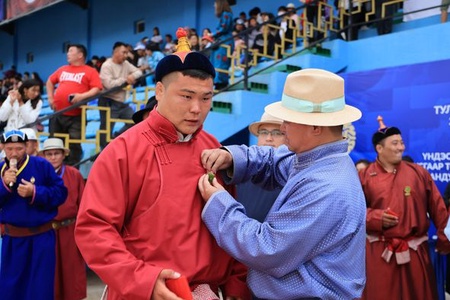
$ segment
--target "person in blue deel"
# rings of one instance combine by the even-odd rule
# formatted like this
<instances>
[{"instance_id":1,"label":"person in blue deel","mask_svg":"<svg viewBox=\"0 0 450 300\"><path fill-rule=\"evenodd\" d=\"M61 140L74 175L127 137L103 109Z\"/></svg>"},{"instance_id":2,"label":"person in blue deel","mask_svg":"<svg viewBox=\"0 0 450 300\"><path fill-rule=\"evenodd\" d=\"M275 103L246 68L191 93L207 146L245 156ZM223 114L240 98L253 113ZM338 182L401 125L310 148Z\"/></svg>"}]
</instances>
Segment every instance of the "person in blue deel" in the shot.
<instances>
[{"instance_id":1,"label":"person in blue deel","mask_svg":"<svg viewBox=\"0 0 450 300\"><path fill-rule=\"evenodd\" d=\"M62 204L67 197L67 191L62 179L58 176L50 163L42 157L26 155L26 143L28 139L24 132L17 130L12 130L3 134L0 138L0 142L4 145L5 159L0 165L2 183L0 185L0 230L2 238L0 284L1 300L28 299L54 299L55 248L55 233L52 226L52 221L57 213L58 206Z\"/></svg>"}]
</instances>

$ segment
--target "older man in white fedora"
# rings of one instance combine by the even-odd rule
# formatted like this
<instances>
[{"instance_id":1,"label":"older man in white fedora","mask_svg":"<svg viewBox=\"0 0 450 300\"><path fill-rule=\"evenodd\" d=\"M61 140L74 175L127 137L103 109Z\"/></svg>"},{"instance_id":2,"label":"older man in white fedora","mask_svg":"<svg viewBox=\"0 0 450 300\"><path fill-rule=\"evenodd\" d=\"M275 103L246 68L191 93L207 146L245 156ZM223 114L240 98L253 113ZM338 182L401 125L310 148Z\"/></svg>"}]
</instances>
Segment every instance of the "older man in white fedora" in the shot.
<instances>
[{"instance_id":1,"label":"older man in white fedora","mask_svg":"<svg viewBox=\"0 0 450 300\"><path fill-rule=\"evenodd\" d=\"M268 105L265 109L267 113L283 120L281 129L285 136L285 145L276 149L268 147L229 146L224 149L205 150L202 154L202 163L207 171L225 170L231 184L251 180L268 189L282 187L280 194L263 222L248 218L244 209L215 179L210 183L206 174L199 179L199 190L207 202L202 213L202 219L220 246L237 259L249 267L248 283L255 297L263 299L355 299L361 296L365 282L365 223L366 209L364 197L355 167L347 152L348 143L342 136L342 125L358 120L362 113L356 108L345 104L344 80L339 76L327 71L316 69L306 69L292 73L287 77L281 101Z\"/></svg>"},{"instance_id":2,"label":"older man in white fedora","mask_svg":"<svg viewBox=\"0 0 450 300\"><path fill-rule=\"evenodd\" d=\"M56 260L55 283L55 299L84 299L87 295L87 280L85 262L79 251L75 242L74 233L76 218L84 189L85 183L84 179L81 174L76 168L63 163L65 157L69 155L70 151L59 138L49 138L43 142L43 149L38 153L50 162L58 176L62 178L68 191L67 197L64 203L58 207L58 213L53 221L53 225L56 235Z\"/></svg>"}]
</instances>

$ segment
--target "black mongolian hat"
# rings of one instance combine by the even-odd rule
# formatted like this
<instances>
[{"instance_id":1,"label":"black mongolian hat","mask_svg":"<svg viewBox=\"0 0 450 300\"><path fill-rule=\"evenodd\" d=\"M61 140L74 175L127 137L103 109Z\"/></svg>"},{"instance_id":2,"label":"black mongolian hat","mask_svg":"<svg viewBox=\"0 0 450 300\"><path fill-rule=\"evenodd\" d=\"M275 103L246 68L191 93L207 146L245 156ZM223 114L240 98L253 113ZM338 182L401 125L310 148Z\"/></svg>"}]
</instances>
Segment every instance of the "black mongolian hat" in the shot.
<instances>
[{"instance_id":1,"label":"black mongolian hat","mask_svg":"<svg viewBox=\"0 0 450 300\"><path fill-rule=\"evenodd\" d=\"M214 67L206 56L201 53L197 52L191 52L187 38L187 33L182 27L178 28L176 35L178 39L177 51L175 53L166 56L157 64L155 72L155 82L161 81L164 76L175 71L182 71L190 69L202 70L209 74L214 78L215 76L215 71Z\"/></svg>"},{"instance_id":2,"label":"black mongolian hat","mask_svg":"<svg viewBox=\"0 0 450 300\"><path fill-rule=\"evenodd\" d=\"M401 134L400 130L396 127L388 127L384 124L382 116L378 116L377 121L379 122L380 126L377 132L374 133L372 138L372 142L374 146L374 147L387 137L398 134Z\"/></svg>"},{"instance_id":3,"label":"black mongolian hat","mask_svg":"<svg viewBox=\"0 0 450 300\"><path fill-rule=\"evenodd\" d=\"M142 110L137 111L133 114L132 118L135 124L137 124L143 121L143 117L145 113L151 111L157 103L156 97L155 96L151 96L153 97L149 98L146 104L145 108L141 109Z\"/></svg>"}]
</instances>

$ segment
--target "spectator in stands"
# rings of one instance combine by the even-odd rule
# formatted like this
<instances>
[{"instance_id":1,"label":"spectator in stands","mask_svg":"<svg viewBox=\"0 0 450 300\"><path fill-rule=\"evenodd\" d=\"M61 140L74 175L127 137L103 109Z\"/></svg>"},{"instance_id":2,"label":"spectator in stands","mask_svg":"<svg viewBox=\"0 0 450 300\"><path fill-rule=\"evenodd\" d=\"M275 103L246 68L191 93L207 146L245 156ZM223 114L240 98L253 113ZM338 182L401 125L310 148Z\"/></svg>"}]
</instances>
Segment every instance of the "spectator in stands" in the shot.
<instances>
[{"instance_id":1,"label":"spectator in stands","mask_svg":"<svg viewBox=\"0 0 450 300\"><path fill-rule=\"evenodd\" d=\"M196 33L189 35L189 41L191 48L192 51L200 51L200 48L199 37L197 33Z\"/></svg>"},{"instance_id":2,"label":"spectator in stands","mask_svg":"<svg viewBox=\"0 0 450 300\"><path fill-rule=\"evenodd\" d=\"M49 105L56 112L63 110L65 111L53 117L50 121L49 128L51 137L56 133L68 134L71 140L81 140L81 109L77 108L73 109L68 109L71 105L82 101L98 94L102 89L102 84L98 72L93 68L86 65L86 59L87 51L84 45L78 44L74 44L69 46L67 53L67 58L68 64L59 68L52 74L49 77L46 84ZM82 149L80 143L70 143L70 154L66 159L66 164L73 165L80 161L82 157Z\"/></svg>"},{"instance_id":3,"label":"spectator in stands","mask_svg":"<svg viewBox=\"0 0 450 300\"><path fill-rule=\"evenodd\" d=\"M188 34L188 38L189 37L194 34L197 34L197 30L194 28L193 28L186 26L185 29Z\"/></svg>"},{"instance_id":4,"label":"spectator in stands","mask_svg":"<svg viewBox=\"0 0 450 300\"><path fill-rule=\"evenodd\" d=\"M248 45L249 49L252 49L255 40L257 35L260 33L260 29L256 20L256 18L252 17L248 19L248 28L250 28L250 32L248 34Z\"/></svg>"},{"instance_id":5,"label":"spectator in stands","mask_svg":"<svg viewBox=\"0 0 450 300\"><path fill-rule=\"evenodd\" d=\"M243 23L246 28L248 25L247 20L248 22L247 17L247 16L245 12L243 11L242 10L239 14L239 15L238 19L242 20ZM236 22L237 24L237 19Z\"/></svg>"},{"instance_id":6,"label":"spectator in stands","mask_svg":"<svg viewBox=\"0 0 450 300\"><path fill-rule=\"evenodd\" d=\"M9 79L5 77L4 79L1 79L1 94L4 98L3 101L5 100L8 95L9 86L8 85Z\"/></svg>"},{"instance_id":7,"label":"spectator in stands","mask_svg":"<svg viewBox=\"0 0 450 300\"><path fill-rule=\"evenodd\" d=\"M146 50L146 45L144 45L140 42L135 46L134 50L136 53L138 59L137 64L137 66L144 74L149 72L149 68L147 55ZM147 85L145 77L141 77L136 83L133 87L141 86L145 86Z\"/></svg>"},{"instance_id":8,"label":"spectator in stands","mask_svg":"<svg viewBox=\"0 0 450 300\"><path fill-rule=\"evenodd\" d=\"M450 4L450 0L442 0L441 5L441 23L446 23L448 19L448 11Z\"/></svg>"},{"instance_id":9,"label":"spectator in stands","mask_svg":"<svg viewBox=\"0 0 450 300\"><path fill-rule=\"evenodd\" d=\"M160 60L162 60L165 56L160 50L159 45L155 43L151 42L146 46L145 54L146 52L146 63L148 68L146 69L147 73L154 73L156 67ZM154 83L154 74L152 75L147 76L146 80L146 84L149 85Z\"/></svg>"},{"instance_id":10,"label":"spectator in stands","mask_svg":"<svg viewBox=\"0 0 450 300\"><path fill-rule=\"evenodd\" d=\"M131 44L127 44L126 47L128 51L127 54L127 61L128 61L133 65L137 67L138 61L138 56L136 52Z\"/></svg>"},{"instance_id":11,"label":"spectator in stands","mask_svg":"<svg viewBox=\"0 0 450 300\"><path fill-rule=\"evenodd\" d=\"M437 229L436 251L442 254L448 254L450 250L450 244L443 232L449 218L446 206L430 174L422 167L417 164L403 161L402 157L405 147L400 130L396 127L387 127L379 116L380 127L372 136L372 142L377 154L377 160L358 173L365 196L367 208L366 225L367 234L366 251L366 266L367 280L362 299L438 299L437 284L429 251L428 238L428 232L431 220Z\"/></svg>"},{"instance_id":12,"label":"spectator in stands","mask_svg":"<svg viewBox=\"0 0 450 300\"><path fill-rule=\"evenodd\" d=\"M234 43L232 38L233 24L233 13L227 0L215 0L214 4L215 10L215 14L219 19L219 23L213 36L213 37L216 42L230 47L230 52L233 53ZM215 88L219 90L225 87L229 84L229 74L222 71L228 72L231 63L231 59L227 57L227 49L220 46L213 50L210 58L216 70L221 68L222 72L216 72L216 76L214 80Z\"/></svg>"},{"instance_id":13,"label":"spectator in stands","mask_svg":"<svg viewBox=\"0 0 450 300\"><path fill-rule=\"evenodd\" d=\"M42 105L42 101L40 95L40 83L33 79L25 81L17 90L14 89L9 91L9 95L0 108L0 121L6 121L7 123L4 129L6 131L30 126L35 129L36 128L35 124L31 124L36 121L41 111Z\"/></svg>"},{"instance_id":14,"label":"spectator in stands","mask_svg":"<svg viewBox=\"0 0 450 300\"><path fill-rule=\"evenodd\" d=\"M90 172L77 219L75 236L78 245L89 266L108 286L108 299L189 299L175 294L167 288L168 279L180 278L180 274L186 276L189 285L187 293L190 299L219 299L217 293L220 287L224 299L250 299L245 284L245 268L237 274L239 264L228 256L215 242L200 219L202 204L197 188L198 177L204 172L199 159L201 151L211 145L220 146L216 139L202 130L202 124L210 110L212 101L214 68L203 54L179 48L176 53L165 57L158 65L156 71L156 96L158 103L147 118L111 142L100 154ZM187 32L181 37L177 35L180 42L187 46Z\"/></svg>"},{"instance_id":15,"label":"spectator in stands","mask_svg":"<svg viewBox=\"0 0 450 300\"><path fill-rule=\"evenodd\" d=\"M245 208L247 216L262 222L265 220L266 216L280 192L281 188L279 187L272 190L263 189L263 188L255 184L250 180L237 186L237 195L236 200L241 203L242 203ZM268 146L276 148L284 144L285 140L284 134L280 129L281 125L283 121L264 112L260 120L249 125L249 129L250 133L257 137L257 146Z\"/></svg>"},{"instance_id":16,"label":"spectator in stands","mask_svg":"<svg viewBox=\"0 0 450 300\"><path fill-rule=\"evenodd\" d=\"M52 224L52 220L57 214L57 209L65 200L67 196L67 190L61 178L57 175L49 162L39 156L30 156L26 154L26 145L27 137L23 132L16 130L5 132L0 138L6 154L5 161L0 165L2 181L0 185L0 216L2 244L0 282L1 300L28 299L55 299L54 293L55 273L55 234Z\"/></svg>"},{"instance_id":17,"label":"spectator in stands","mask_svg":"<svg viewBox=\"0 0 450 300\"><path fill-rule=\"evenodd\" d=\"M44 86L44 82L41 78L38 72L32 72L31 75L31 79L32 79L36 80L40 82L40 90L41 94L46 94L45 88Z\"/></svg>"},{"instance_id":18,"label":"spectator in stands","mask_svg":"<svg viewBox=\"0 0 450 300\"><path fill-rule=\"evenodd\" d=\"M24 72L22 77L22 81L27 81L25 80L31 79L30 74L30 73L26 71L27 72Z\"/></svg>"},{"instance_id":19,"label":"spectator in stands","mask_svg":"<svg viewBox=\"0 0 450 300\"><path fill-rule=\"evenodd\" d=\"M8 92L13 89L14 89L13 82L14 84L14 77L5 77L3 80L2 93L3 95L8 96Z\"/></svg>"},{"instance_id":20,"label":"spectator in stands","mask_svg":"<svg viewBox=\"0 0 450 300\"><path fill-rule=\"evenodd\" d=\"M12 65L11 68L4 72L4 77L7 78L14 78L17 74L17 69L15 65Z\"/></svg>"},{"instance_id":21,"label":"spectator in stands","mask_svg":"<svg viewBox=\"0 0 450 300\"><path fill-rule=\"evenodd\" d=\"M17 90L21 85L23 81L22 82L22 78L20 74L18 73L16 73L15 77L10 78L11 84L11 89L13 89Z\"/></svg>"},{"instance_id":22,"label":"spectator in stands","mask_svg":"<svg viewBox=\"0 0 450 300\"><path fill-rule=\"evenodd\" d=\"M280 21L280 29L277 36L276 43L283 46L284 47L279 49L281 50L282 49L286 50L290 48L292 46L292 42L294 38L294 29L295 29L297 25L293 19L289 16L287 8L284 6L280 6L278 9L278 16L283 16ZM281 57L281 51L278 56Z\"/></svg>"},{"instance_id":23,"label":"spectator in stands","mask_svg":"<svg viewBox=\"0 0 450 300\"><path fill-rule=\"evenodd\" d=\"M173 38L171 34L166 34L165 37L165 43L163 53L166 55L172 54L175 51L176 47L173 41Z\"/></svg>"},{"instance_id":24,"label":"spectator in stands","mask_svg":"<svg viewBox=\"0 0 450 300\"><path fill-rule=\"evenodd\" d=\"M8 95L8 91L5 85L6 79L1 79L0 77L0 106L4 104L2 103L7 99ZM6 127L7 122L8 121L0 121L0 133L3 132L5 125ZM1 247L1 242L0 244ZM1 255L1 250L0 253ZM1 237L0 240L1 241Z\"/></svg>"},{"instance_id":25,"label":"spectator in stands","mask_svg":"<svg viewBox=\"0 0 450 300\"><path fill-rule=\"evenodd\" d=\"M261 25L260 32L257 36L256 35L252 48L253 50L257 50L257 52L263 55L265 55L263 56L258 55L257 58L257 62L261 62L265 56L272 56L274 55L275 46L276 38L270 31L270 30L267 24Z\"/></svg>"},{"instance_id":26,"label":"spectator in stands","mask_svg":"<svg viewBox=\"0 0 450 300\"><path fill-rule=\"evenodd\" d=\"M68 191L67 197L63 204L58 207L58 213L54 218L52 225L56 236L56 261L55 284L55 299L65 299L78 300L85 299L87 295L87 285L86 266L83 258L75 242L74 234L76 217L80 204L85 184L84 178L76 168L63 164L64 158L68 155L70 150L64 147L63 140L56 138L49 138L43 142L43 149L38 153L43 157L52 165L57 175L63 180L64 184Z\"/></svg>"},{"instance_id":27,"label":"spectator in stands","mask_svg":"<svg viewBox=\"0 0 450 300\"><path fill-rule=\"evenodd\" d=\"M211 52L211 46L214 42L214 41L211 35L205 35L207 36L203 36L201 40L201 44L200 48L203 54L209 58L210 58Z\"/></svg>"},{"instance_id":28,"label":"spectator in stands","mask_svg":"<svg viewBox=\"0 0 450 300\"><path fill-rule=\"evenodd\" d=\"M364 169L370 165L370 161L366 159L359 159L359 160L355 162L355 166L358 172L363 169Z\"/></svg>"},{"instance_id":29,"label":"spectator in stands","mask_svg":"<svg viewBox=\"0 0 450 300\"><path fill-rule=\"evenodd\" d=\"M26 143L26 153L29 155L35 156L38 155L39 147L39 143L36 135L36 131L34 129L30 128L23 128L19 130L26 134L28 139Z\"/></svg>"},{"instance_id":30,"label":"spectator in stands","mask_svg":"<svg viewBox=\"0 0 450 300\"><path fill-rule=\"evenodd\" d=\"M104 88L108 90L115 87L130 85L134 85L139 78L143 74L141 70L127 61L128 51L127 44L119 41L113 45L113 50L112 57L106 60L101 68L100 75ZM111 118L118 119L132 120L131 119L134 112L133 110L126 101L126 91L122 89L107 94L100 97L98 102L98 106L103 107L109 107L111 111ZM102 111L100 113L101 120L100 129L105 130L106 128L106 112ZM117 132L116 136L120 134L132 126L132 124L125 123L123 127ZM107 138L103 133L100 140L100 144L103 149L107 143ZM112 138L114 123L111 123L111 131L109 134Z\"/></svg>"},{"instance_id":31,"label":"spectator in stands","mask_svg":"<svg viewBox=\"0 0 450 300\"><path fill-rule=\"evenodd\" d=\"M299 28L300 30L300 19L296 12L296 8L294 4L293 3L289 3L286 5L287 13L288 11L288 16L294 23L292 24L296 24L298 30Z\"/></svg>"},{"instance_id":32,"label":"spectator in stands","mask_svg":"<svg viewBox=\"0 0 450 300\"><path fill-rule=\"evenodd\" d=\"M150 41L148 37L147 36L143 36L145 37L142 37L140 41L138 42L136 46L139 45L139 44L144 46L145 47Z\"/></svg>"},{"instance_id":33,"label":"spectator in stands","mask_svg":"<svg viewBox=\"0 0 450 300\"><path fill-rule=\"evenodd\" d=\"M278 38L279 31L277 27L277 21L273 13L267 12L262 12L261 15L263 22L266 23L266 22L270 25L274 25L272 26L268 26L268 29L271 35L272 34L274 36L275 40L275 42Z\"/></svg>"},{"instance_id":34,"label":"spectator in stands","mask_svg":"<svg viewBox=\"0 0 450 300\"><path fill-rule=\"evenodd\" d=\"M239 34L238 32L234 31L233 30L234 44L234 50L232 55L233 57L233 61L238 67L244 57L244 50L245 42Z\"/></svg>"},{"instance_id":35,"label":"spectator in stands","mask_svg":"<svg viewBox=\"0 0 450 300\"><path fill-rule=\"evenodd\" d=\"M238 18L235 23L234 30L235 32L239 33L245 30L246 28L244 21L242 19Z\"/></svg>"},{"instance_id":36,"label":"spectator in stands","mask_svg":"<svg viewBox=\"0 0 450 300\"><path fill-rule=\"evenodd\" d=\"M248 16L249 14L249 18L255 18L258 24L264 23L263 22L261 14L261 9L259 7L255 7L250 10L249 11Z\"/></svg>"},{"instance_id":37,"label":"spectator in stands","mask_svg":"<svg viewBox=\"0 0 450 300\"><path fill-rule=\"evenodd\" d=\"M159 27L154 27L153 30L153 34L151 38L150 37L150 42L156 43L160 48L161 49L162 47L163 39L160 33Z\"/></svg>"},{"instance_id":38,"label":"spectator in stands","mask_svg":"<svg viewBox=\"0 0 450 300\"><path fill-rule=\"evenodd\" d=\"M313 29L316 28L323 28L324 24L321 18L325 18L324 6L320 2L326 2L326 0L300 0L306 4L305 11L307 22L310 23L310 26L307 26L308 30L308 37L307 41L308 45L316 42L324 38L324 33L321 31ZM320 44L315 45L320 47Z\"/></svg>"},{"instance_id":39,"label":"spectator in stands","mask_svg":"<svg viewBox=\"0 0 450 300\"><path fill-rule=\"evenodd\" d=\"M102 64L102 62L98 56L96 55L95 54L87 64L88 65L94 68L99 72Z\"/></svg>"},{"instance_id":40,"label":"spectator in stands","mask_svg":"<svg viewBox=\"0 0 450 300\"><path fill-rule=\"evenodd\" d=\"M202 36L212 36L212 30L211 32L210 28L204 28L202 31Z\"/></svg>"},{"instance_id":41,"label":"spectator in stands","mask_svg":"<svg viewBox=\"0 0 450 300\"><path fill-rule=\"evenodd\" d=\"M359 31L362 26L359 24L365 21L365 6L360 3L362 2L356 1L352 1L351 7L349 1L339 1L338 6L339 9L344 9L346 14L343 14L344 22L344 26L348 27L348 29L340 34L343 39L350 41L358 39Z\"/></svg>"}]
</instances>

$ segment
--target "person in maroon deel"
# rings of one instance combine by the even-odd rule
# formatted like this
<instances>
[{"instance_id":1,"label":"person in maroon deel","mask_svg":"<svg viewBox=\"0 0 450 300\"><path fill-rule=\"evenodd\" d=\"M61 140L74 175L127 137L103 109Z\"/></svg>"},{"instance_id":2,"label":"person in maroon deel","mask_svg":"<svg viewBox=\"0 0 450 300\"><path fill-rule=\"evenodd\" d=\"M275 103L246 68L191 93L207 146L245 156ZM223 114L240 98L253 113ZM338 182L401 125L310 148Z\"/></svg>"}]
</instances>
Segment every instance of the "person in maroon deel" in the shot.
<instances>
[{"instance_id":1,"label":"person in maroon deel","mask_svg":"<svg viewBox=\"0 0 450 300\"><path fill-rule=\"evenodd\" d=\"M203 130L203 123L212 105L214 69L208 58L199 52L190 52L185 31L179 27L177 34L178 42L177 52L167 56L158 63L155 72L157 105L146 118L113 140L101 153L90 171L77 219L75 233L76 242L87 264L106 284L106 299L167 299L182 300L181 295L168 288L166 283L179 278L184 279L185 286L194 299L219 299L219 295L243 299L251 299L245 281L247 269L218 246L201 219L201 214L204 204L197 188L198 179L205 171L199 158L202 150L221 146L214 137ZM233 191L234 186L227 186L228 190Z\"/></svg>"},{"instance_id":2,"label":"person in maroon deel","mask_svg":"<svg viewBox=\"0 0 450 300\"><path fill-rule=\"evenodd\" d=\"M447 223L448 215L445 204L430 174L422 167L417 164L404 161L402 157L405 147L400 130L396 127L387 127L379 116L380 128L372 137L372 142L377 153L377 159L366 168L360 171L359 174L366 200L367 209L366 226L367 235L366 244L366 271L367 277L366 284L362 299L438 299L437 286L429 251L428 240L428 231L431 218L437 229L437 239L436 250L443 255L450 252L450 243L444 234L444 229Z\"/></svg>"},{"instance_id":3,"label":"person in maroon deel","mask_svg":"<svg viewBox=\"0 0 450 300\"><path fill-rule=\"evenodd\" d=\"M64 183L68 190L68 196L64 203L58 207L58 213L53 222L53 227L56 234L56 262L55 285L55 300L78 300L86 298L87 292L87 286L86 265L76 245L74 237L75 221L85 184L84 180L80 172L76 168L63 164L64 158L69 154L70 150L64 147L63 141L58 138L49 138L43 142L43 149L38 153L51 163L57 175L63 179Z\"/></svg>"}]
</instances>

